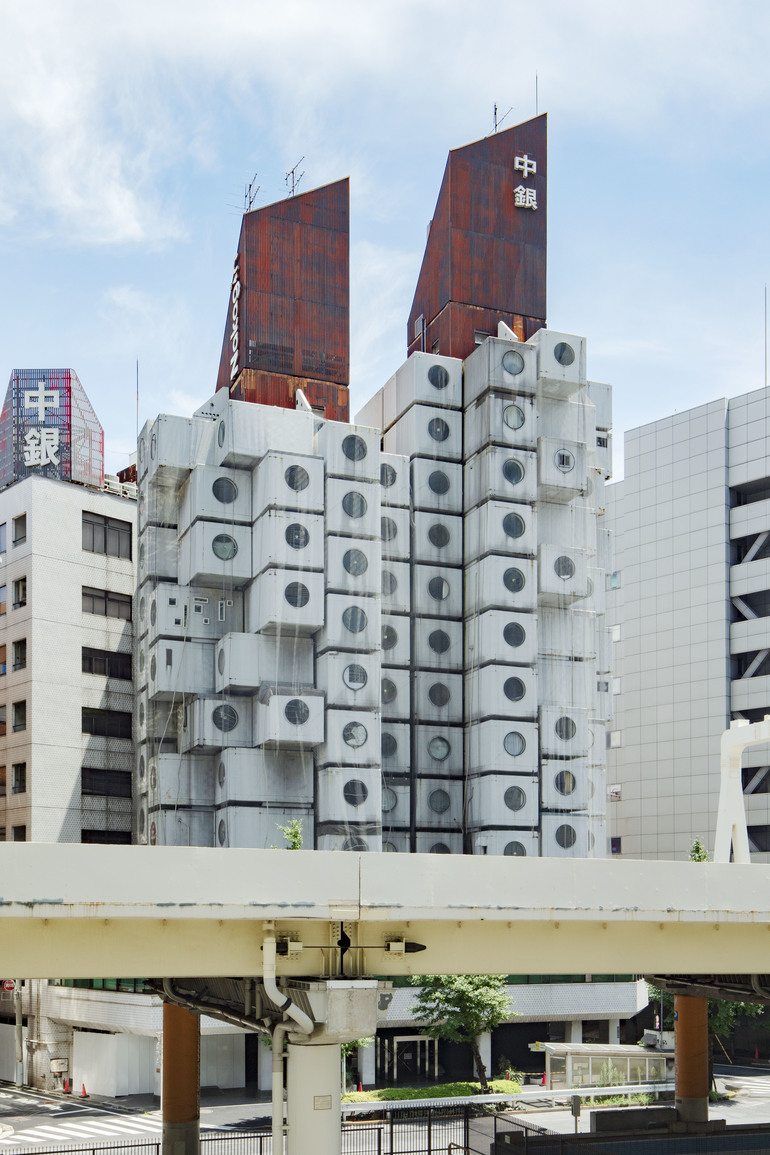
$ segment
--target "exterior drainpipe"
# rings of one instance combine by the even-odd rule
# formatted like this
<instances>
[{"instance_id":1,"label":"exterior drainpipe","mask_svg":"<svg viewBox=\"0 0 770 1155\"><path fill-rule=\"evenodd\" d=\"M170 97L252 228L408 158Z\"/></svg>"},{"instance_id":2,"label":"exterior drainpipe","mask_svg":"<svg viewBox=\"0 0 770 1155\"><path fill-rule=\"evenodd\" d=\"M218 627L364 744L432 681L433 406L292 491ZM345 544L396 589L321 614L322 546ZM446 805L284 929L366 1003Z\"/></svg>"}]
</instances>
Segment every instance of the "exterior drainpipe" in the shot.
<instances>
[{"instance_id":1,"label":"exterior drainpipe","mask_svg":"<svg viewBox=\"0 0 770 1155\"><path fill-rule=\"evenodd\" d=\"M264 922L263 955L263 985L267 997L280 1011L284 1016L289 1016L293 1021L292 1028L300 1033L311 1035L315 1023L279 989L276 982L276 943L274 921ZM275 1155L283 1155L283 1040L290 1027L285 1023L274 1026L272 1042L271 1110L272 1114L272 1150Z\"/></svg>"}]
</instances>

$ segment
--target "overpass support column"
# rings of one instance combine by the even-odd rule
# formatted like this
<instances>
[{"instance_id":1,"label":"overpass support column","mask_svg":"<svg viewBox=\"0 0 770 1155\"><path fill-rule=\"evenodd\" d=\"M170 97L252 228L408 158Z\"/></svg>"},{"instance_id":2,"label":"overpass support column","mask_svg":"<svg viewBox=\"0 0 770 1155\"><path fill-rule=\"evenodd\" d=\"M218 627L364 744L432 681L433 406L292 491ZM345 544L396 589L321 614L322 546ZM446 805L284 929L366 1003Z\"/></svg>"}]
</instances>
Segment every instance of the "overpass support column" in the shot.
<instances>
[{"instance_id":1,"label":"overpass support column","mask_svg":"<svg viewBox=\"0 0 770 1155\"><path fill-rule=\"evenodd\" d=\"M674 996L675 1020L675 1101L680 1121L687 1123L701 1123L708 1121L709 1072L708 1000L704 997Z\"/></svg>"},{"instance_id":2,"label":"overpass support column","mask_svg":"<svg viewBox=\"0 0 770 1155\"><path fill-rule=\"evenodd\" d=\"M199 1155L200 1016L170 1002L164 1002L163 1009L162 1127L162 1155Z\"/></svg>"},{"instance_id":3,"label":"overpass support column","mask_svg":"<svg viewBox=\"0 0 770 1155\"><path fill-rule=\"evenodd\" d=\"M288 1044L287 1111L288 1132L287 1155L341 1155L341 1120L340 1107L341 1085L341 1052L339 1043L312 1044Z\"/></svg>"}]
</instances>

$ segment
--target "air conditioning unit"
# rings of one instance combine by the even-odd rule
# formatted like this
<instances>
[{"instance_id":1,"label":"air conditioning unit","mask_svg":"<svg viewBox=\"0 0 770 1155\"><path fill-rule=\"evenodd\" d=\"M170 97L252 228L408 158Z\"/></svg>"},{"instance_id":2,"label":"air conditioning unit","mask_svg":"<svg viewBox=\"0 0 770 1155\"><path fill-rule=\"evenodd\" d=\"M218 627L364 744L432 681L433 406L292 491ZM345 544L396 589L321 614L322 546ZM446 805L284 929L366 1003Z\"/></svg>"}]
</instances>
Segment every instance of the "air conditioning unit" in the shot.
<instances>
[{"instance_id":1,"label":"air conditioning unit","mask_svg":"<svg viewBox=\"0 0 770 1155\"><path fill-rule=\"evenodd\" d=\"M215 641L185 641L162 639L150 649L147 669L149 698L180 701L185 696L194 695L205 696L214 694Z\"/></svg>"},{"instance_id":2,"label":"air conditioning unit","mask_svg":"<svg viewBox=\"0 0 770 1155\"><path fill-rule=\"evenodd\" d=\"M212 806L201 809L177 806L172 809L150 811L146 818L146 832L140 833L140 839L151 845L178 845L208 847L214 846L214 811ZM143 817L140 815L140 826Z\"/></svg>"},{"instance_id":3,"label":"air conditioning unit","mask_svg":"<svg viewBox=\"0 0 770 1155\"><path fill-rule=\"evenodd\" d=\"M410 683L410 671L394 668L383 668L381 679L381 705L383 721L403 720L408 721L411 716Z\"/></svg>"},{"instance_id":4,"label":"air conditioning unit","mask_svg":"<svg viewBox=\"0 0 770 1155\"><path fill-rule=\"evenodd\" d=\"M520 503L529 503L537 500L537 456L534 452L494 445L485 448L466 461L464 469L464 502L466 512L486 500L513 501Z\"/></svg>"},{"instance_id":5,"label":"air conditioning unit","mask_svg":"<svg viewBox=\"0 0 770 1155\"><path fill-rule=\"evenodd\" d=\"M539 806L539 784L537 775L511 775L485 774L477 777L467 777L465 785L467 823L470 828L479 829L490 826L530 828L538 826Z\"/></svg>"},{"instance_id":6,"label":"air conditioning unit","mask_svg":"<svg viewBox=\"0 0 770 1155\"><path fill-rule=\"evenodd\" d=\"M462 516L431 512L415 512L413 516L413 525L411 559L415 563L424 563L440 566L461 566L463 562L463 521Z\"/></svg>"},{"instance_id":7,"label":"air conditioning unit","mask_svg":"<svg viewBox=\"0 0 770 1155\"><path fill-rule=\"evenodd\" d=\"M408 723L400 723L389 721L383 721L381 729L381 760L383 774L409 774L411 765L411 750L410 727Z\"/></svg>"},{"instance_id":8,"label":"air conditioning unit","mask_svg":"<svg viewBox=\"0 0 770 1155\"><path fill-rule=\"evenodd\" d=\"M463 593L463 571L439 566L421 565L414 565L412 569L412 605L414 613L419 617L424 615L458 619L462 617Z\"/></svg>"},{"instance_id":9,"label":"air conditioning unit","mask_svg":"<svg viewBox=\"0 0 770 1155\"><path fill-rule=\"evenodd\" d=\"M414 727L414 748L413 765L416 773L439 776L462 777L464 762L464 733L462 727L436 723L431 725L418 725Z\"/></svg>"},{"instance_id":10,"label":"air conditioning unit","mask_svg":"<svg viewBox=\"0 0 770 1155\"><path fill-rule=\"evenodd\" d=\"M198 465L192 469L183 490L179 515L179 533L185 532L195 519L210 519L221 522L251 524L251 499L252 477L250 471L220 468Z\"/></svg>"},{"instance_id":11,"label":"air conditioning unit","mask_svg":"<svg viewBox=\"0 0 770 1155\"><path fill-rule=\"evenodd\" d=\"M437 854L444 854L448 853L463 854L463 837L461 833L456 833L443 830L438 830L431 832L416 832L416 852L422 854L428 853Z\"/></svg>"},{"instance_id":12,"label":"air conditioning unit","mask_svg":"<svg viewBox=\"0 0 770 1155\"><path fill-rule=\"evenodd\" d=\"M438 722L448 724L463 722L463 675L459 673L417 671L414 675L415 694L414 717L422 723Z\"/></svg>"},{"instance_id":13,"label":"air conditioning unit","mask_svg":"<svg viewBox=\"0 0 770 1155\"><path fill-rule=\"evenodd\" d=\"M382 838L381 825L377 823L376 828L371 824L362 823L359 827L352 824L327 823L316 833L315 848L322 851L372 852L376 853L382 851Z\"/></svg>"},{"instance_id":14,"label":"air conditioning unit","mask_svg":"<svg viewBox=\"0 0 770 1155\"><path fill-rule=\"evenodd\" d=\"M332 822L345 824L354 823L381 824L381 779L379 768L367 767L329 766L316 770L316 794L315 811L318 824Z\"/></svg>"},{"instance_id":15,"label":"air conditioning unit","mask_svg":"<svg viewBox=\"0 0 770 1155\"><path fill-rule=\"evenodd\" d=\"M148 799L151 807L183 805L213 806L215 798L215 757L186 754L162 754L153 755L148 761L147 774L147 789Z\"/></svg>"},{"instance_id":16,"label":"air conditioning unit","mask_svg":"<svg viewBox=\"0 0 770 1155\"><path fill-rule=\"evenodd\" d=\"M587 759L551 759L543 758L541 770L541 801L544 809L550 811L582 811L588 809L589 795L589 780Z\"/></svg>"},{"instance_id":17,"label":"air conditioning unit","mask_svg":"<svg viewBox=\"0 0 770 1155\"><path fill-rule=\"evenodd\" d=\"M326 591L342 594L361 595L379 595L381 587L381 550L379 542L367 539L352 539L348 536L337 536L329 535L326 539Z\"/></svg>"},{"instance_id":18,"label":"air conditioning unit","mask_svg":"<svg viewBox=\"0 0 770 1155\"><path fill-rule=\"evenodd\" d=\"M215 802L218 807L230 804L271 804L312 805L314 788L314 766L312 753L292 750L271 750L240 748L225 749L213 761L212 779L215 783ZM278 845L281 841L276 834L274 840Z\"/></svg>"},{"instance_id":19,"label":"air conditioning unit","mask_svg":"<svg viewBox=\"0 0 770 1155\"><path fill-rule=\"evenodd\" d=\"M493 719L470 724L466 727L468 747L467 774L477 774L485 772L535 774L539 764L539 737L537 723L499 719Z\"/></svg>"},{"instance_id":20,"label":"air conditioning unit","mask_svg":"<svg viewBox=\"0 0 770 1155\"><path fill-rule=\"evenodd\" d=\"M255 520L267 509L278 508L304 513L324 513L324 462L320 457L273 450L267 452L252 475L252 515Z\"/></svg>"},{"instance_id":21,"label":"air conditioning unit","mask_svg":"<svg viewBox=\"0 0 770 1155\"><path fill-rule=\"evenodd\" d=\"M381 673L379 656L375 654L353 654L328 651L317 659L317 685L325 689L328 706L362 709L378 709L380 702L380 683Z\"/></svg>"},{"instance_id":22,"label":"air conditioning unit","mask_svg":"<svg viewBox=\"0 0 770 1155\"><path fill-rule=\"evenodd\" d=\"M231 699L221 698L197 698L185 705L181 730L181 748L183 752L197 751L213 753L228 746L252 746L252 701L245 698Z\"/></svg>"},{"instance_id":23,"label":"air conditioning unit","mask_svg":"<svg viewBox=\"0 0 770 1155\"><path fill-rule=\"evenodd\" d=\"M466 621L465 638L465 666L467 670L480 665L492 663L528 666L537 662L538 644L537 615L529 613L516 613L497 610L489 610Z\"/></svg>"},{"instance_id":24,"label":"air conditioning unit","mask_svg":"<svg viewBox=\"0 0 770 1155\"><path fill-rule=\"evenodd\" d=\"M381 659L383 666L409 667L411 658L411 626L410 617L392 614L382 614L381 644Z\"/></svg>"},{"instance_id":25,"label":"air conditioning unit","mask_svg":"<svg viewBox=\"0 0 770 1155\"><path fill-rule=\"evenodd\" d=\"M229 805L215 811L215 846L235 848L239 847L263 849L284 845L283 836L279 828L298 818L302 821L306 844L312 844L313 830L313 817L310 808L275 805L257 807L249 806Z\"/></svg>"},{"instance_id":26,"label":"air conditioning unit","mask_svg":"<svg viewBox=\"0 0 770 1155\"><path fill-rule=\"evenodd\" d=\"M245 585L252 578L252 535L250 526L232 525L225 522L196 521L179 541L179 581L181 585L212 585L226 591Z\"/></svg>"},{"instance_id":27,"label":"air conditioning unit","mask_svg":"<svg viewBox=\"0 0 770 1155\"><path fill-rule=\"evenodd\" d=\"M534 668L521 666L513 667L490 665L473 671L465 677L465 720L489 717L499 717L524 720L537 718L538 702L537 672Z\"/></svg>"},{"instance_id":28,"label":"air conditioning unit","mask_svg":"<svg viewBox=\"0 0 770 1155\"><path fill-rule=\"evenodd\" d=\"M539 602L543 605L564 608L579 600L584 600L588 594L588 558L585 551L574 548L563 548L559 545L543 544L538 549L538 588Z\"/></svg>"},{"instance_id":29,"label":"air conditioning unit","mask_svg":"<svg viewBox=\"0 0 770 1155\"><path fill-rule=\"evenodd\" d=\"M324 571L324 518L317 514L299 514L295 511L268 509L254 523L252 537L252 571L255 576L265 569L275 567L289 567L295 569Z\"/></svg>"},{"instance_id":30,"label":"air conditioning unit","mask_svg":"<svg viewBox=\"0 0 770 1155\"><path fill-rule=\"evenodd\" d=\"M516 611L534 611L537 607L537 566L533 559L506 556L498 554L490 554L468 565L465 571L464 605L466 619L472 615L493 608Z\"/></svg>"},{"instance_id":31,"label":"air conditioning unit","mask_svg":"<svg viewBox=\"0 0 770 1155\"><path fill-rule=\"evenodd\" d=\"M400 560L408 560L410 556L411 544L411 521L409 511L405 509L383 506L380 521L380 534L382 554L383 559Z\"/></svg>"},{"instance_id":32,"label":"air conditioning unit","mask_svg":"<svg viewBox=\"0 0 770 1155\"><path fill-rule=\"evenodd\" d=\"M454 461L460 461L462 457L462 414L460 410L438 408L432 405L415 404L382 436L384 452Z\"/></svg>"},{"instance_id":33,"label":"air conditioning unit","mask_svg":"<svg viewBox=\"0 0 770 1155\"><path fill-rule=\"evenodd\" d=\"M316 637L316 656L330 650L367 653L379 652L381 644L381 606L379 598L336 594L326 594L326 624Z\"/></svg>"},{"instance_id":34,"label":"air conditioning unit","mask_svg":"<svg viewBox=\"0 0 770 1155\"><path fill-rule=\"evenodd\" d=\"M315 680L313 646L312 640L304 637L242 633L229 633L217 644L215 662L215 692L253 693L265 682L287 686L294 691L313 687Z\"/></svg>"},{"instance_id":35,"label":"air conditioning unit","mask_svg":"<svg viewBox=\"0 0 770 1155\"><path fill-rule=\"evenodd\" d=\"M378 482L327 477L326 484L326 530L328 534L342 534L354 537L380 539L380 487Z\"/></svg>"},{"instance_id":36,"label":"air conditioning unit","mask_svg":"<svg viewBox=\"0 0 770 1155\"><path fill-rule=\"evenodd\" d=\"M575 658L583 660L595 659L603 631L598 624L604 620L591 612L576 608L575 605L559 610L544 606L538 613L539 625L539 643L541 655L562 656L568 654ZM577 602L576 606L582 606L583 602Z\"/></svg>"},{"instance_id":37,"label":"air conditioning unit","mask_svg":"<svg viewBox=\"0 0 770 1155\"><path fill-rule=\"evenodd\" d=\"M436 461L425 458L415 458L411 463L411 486L413 507L417 510L422 510L461 515L463 507L463 466L457 462Z\"/></svg>"},{"instance_id":38,"label":"air conditioning unit","mask_svg":"<svg viewBox=\"0 0 770 1155\"><path fill-rule=\"evenodd\" d=\"M471 854L486 854L491 856L538 857L540 853L540 839L538 830L496 830L487 829L471 834Z\"/></svg>"},{"instance_id":39,"label":"air conditioning unit","mask_svg":"<svg viewBox=\"0 0 770 1155\"><path fill-rule=\"evenodd\" d=\"M606 852L605 847L597 844L597 832L600 828L594 819L585 815L573 814L554 814L542 812L540 821L541 839L541 856L546 857L579 858L594 857L604 857ZM602 833L601 842L605 841Z\"/></svg>"},{"instance_id":40,"label":"air conditioning unit","mask_svg":"<svg viewBox=\"0 0 770 1155\"><path fill-rule=\"evenodd\" d=\"M323 692L306 690L296 695L279 690L266 692L264 685L254 705L254 745L261 748L293 749L306 750L319 746L324 740L324 722L325 702Z\"/></svg>"},{"instance_id":41,"label":"air conditioning unit","mask_svg":"<svg viewBox=\"0 0 770 1155\"><path fill-rule=\"evenodd\" d=\"M568 704L563 705L547 704L541 706L539 712L541 757L556 756L566 758L585 757L588 752L588 711Z\"/></svg>"},{"instance_id":42,"label":"air conditioning unit","mask_svg":"<svg viewBox=\"0 0 770 1155\"><path fill-rule=\"evenodd\" d=\"M159 474L153 480L151 485L145 477L137 491L137 526L140 534L146 525L158 525L168 528L177 526L180 518L180 509L178 501L178 487L173 481L166 481L164 474Z\"/></svg>"},{"instance_id":43,"label":"air conditioning unit","mask_svg":"<svg viewBox=\"0 0 770 1155\"><path fill-rule=\"evenodd\" d=\"M463 673L463 627L461 621L451 621L441 618L432 619L421 617L414 622L414 656L416 666L421 669Z\"/></svg>"},{"instance_id":44,"label":"air conditioning unit","mask_svg":"<svg viewBox=\"0 0 770 1155\"><path fill-rule=\"evenodd\" d=\"M410 465L408 456L380 453L380 470L381 502L382 506L410 507Z\"/></svg>"},{"instance_id":45,"label":"air conditioning unit","mask_svg":"<svg viewBox=\"0 0 770 1155\"><path fill-rule=\"evenodd\" d=\"M415 795L416 825L418 829L429 829L456 832L462 831L463 821L463 783L458 780L454 781L441 778L427 778L419 777L414 780L413 788Z\"/></svg>"},{"instance_id":46,"label":"air conditioning unit","mask_svg":"<svg viewBox=\"0 0 770 1155\"><path fill-rule=\"evenodd\" d=\"M408 614L411 607L411 576L409 563L386 559L381 566L381 596L383 613L392 613Z\"/></svg>"},{"instance_id":47,"label":"air conditioning unit","mask_svg":"<svg viewBox=\"0 0 770 1155\"><path fill-rule=\"evenodd\" d=\"M291 410L271 405L261 405L245 402L230 401L217 421L211 423L215 430L214 445L214 457L219 465L246 468L254 468L268 452L275 451L276 446L290 446L293 454L312 455L316 416L304 409ZM255 517L260 507L255 504L253 508Z\"/></svg>"},{"instance_id":48,"label":"air conditioning unit","mask_svg":"<svg viewBox=\"0 0 770 1155\"><path fill-rule=\"evenodd\" d=\"M379 766L381 758L380 711L364 711L326 708L325 741L317 750L317 766Z\"/></svg>"},{"instance_id":49,"label":"air conditioning unit","mask_svg":"<svg viewBox=\"0 0 770 1155\"><path fill-rule=\"evenodd\" d=\"M586 384L586 351L584 338L547 329L540 329L526 342L537 351L538 390L551 397L567 398Z\"/></svg>"},{"instance_id":50,"label":"air conditioning unit","mask_svg":"<svg viewBox=\"0 0 770 1155\"><path fill-rule=\"evenodd\" d=\"M324 620L324 578L322 573L285 569L267 569L246 588L246 627L251 632L258 632L309 635L319 630Z\"/></svg>"},{"instance_id":51,"label":"air conditioning unit","mask_svg":"<svg viewBox=\"0 0 770 1155\"><path fill-rule=\"evenodd\" d=\"M494 444L509 448L532 450L536 448L538 433L538 417L534 398L518 395L486 393L465 409L463 419L464 452L466 460L488 446Z\"/></svg>"},{"instance_id":52,"label":"air conditioning unit","mask_svg":"<svg viewBox=\"0 0 770 1155\"><path fill-rule=\"evenodd\" d=\"M585 491L587 484L586 461L586 448L584 444L564 439L540 437L538 441L538 496L540 500L565 503L570 502Z\"/></svg>"},{"instance_id":53,"label":"air conditioning unit","mask_svg":"<svg viewBox=\"0 0 770 1155\"><path fill-rule=\"evenodd\" d=\"M139 539L137 576L138 586L151 578L176 582L179 571L179 549L176 529L146 526Z\"/></svg>"},{"instance_id":54,"label":"air conditioning unit","mask_svg":"<svg viewBox=\"0 0 770 1155\"><path fill-rule=\"evenodd\" d=\"M537 546L536 517L534 508L528 505L494 501L487 501L465 515L465 553L468 561L482 557L489 553L501 553L510 556L534 556Z\"/></svg>"},{"instance_id":55,"label":"air conditioning unit","mask_svg":"<svg viewBox=\"0 0 770 1155\"><path fill-rule=\"evenodd\" d=\"M531 395L535 394L537 383L537 350L528 344L490 337L474 350L464 363L463 384L463 402L466 407L489 390L507 391Z\"/></svg>"},{"instance_id":56,"label":"air conditioning unit","mask_svg":"<svg viewBox=\"0 0 770 1155\"><path fill-rule=\"evenodd\" d=\"M415 403L458 409L462 407L462 391L463 363L461 359L415 351L395 374L397 411L399 415L404 414Z\"/></svg>"},{"instance_id":57,"label":"air conditioning unit","mask_svg":"<svg viewBox=\"0 0 770 1155\"><path fill-rule=\"evenodd\" d=\"M315 453L324 459L326 475L348 479L356 479L376 482L380 481L380 429L330 420L324 420L319 426L315 441Z\"/></svg>"}]
</instances>

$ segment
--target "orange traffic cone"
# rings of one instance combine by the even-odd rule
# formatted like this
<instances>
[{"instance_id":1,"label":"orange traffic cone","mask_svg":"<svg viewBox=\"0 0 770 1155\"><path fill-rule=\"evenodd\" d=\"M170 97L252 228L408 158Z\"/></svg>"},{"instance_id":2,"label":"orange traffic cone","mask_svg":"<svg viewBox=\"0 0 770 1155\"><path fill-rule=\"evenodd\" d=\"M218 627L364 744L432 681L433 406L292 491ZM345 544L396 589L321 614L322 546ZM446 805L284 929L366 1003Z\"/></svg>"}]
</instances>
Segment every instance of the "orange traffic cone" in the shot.
<instances>
[{"instance_id":1,"label":"orange traffic cone","mask_svg":"<svg viewBox=\"0 0 770 1155\"><path fill-rule=\"evenodd\" d=\"M546 1086L546 1073L544 1070L542 1077L541 1084L542 1086Z\"/></svg>"},{"instance_id":2,"label":"orange traffic cone","mask_svg":"<svg viewBox=\"0 0 770 1155\"><path fill-rule=\"evenodd\" d=\"M64 1086L63 1093L65 1094L69 1094L70 1092L69 1081L65 1078L64 1082Z\"/></svg>"},{"instance_id":3,"label":"orange traffic cone","mask_svg":"<svg viewBox=\"0 0 770 1155\"><path fill-rule=\"evenodd\" d=\"M359 1081L358 1088L358 1092L363 1092L363 1089L362 1082Z\"/></svg>"},{"instance_id":4,"label":"orange traffic cone","mask_svg":"<svg viewBox=\"0 0 770 1155\"><path fill-rule=\"evenodd\" d=\"M89 1097L86 1091L85 1084L83 1083L80 1097L85 1098Z\"/></svg>"}]
</instances>

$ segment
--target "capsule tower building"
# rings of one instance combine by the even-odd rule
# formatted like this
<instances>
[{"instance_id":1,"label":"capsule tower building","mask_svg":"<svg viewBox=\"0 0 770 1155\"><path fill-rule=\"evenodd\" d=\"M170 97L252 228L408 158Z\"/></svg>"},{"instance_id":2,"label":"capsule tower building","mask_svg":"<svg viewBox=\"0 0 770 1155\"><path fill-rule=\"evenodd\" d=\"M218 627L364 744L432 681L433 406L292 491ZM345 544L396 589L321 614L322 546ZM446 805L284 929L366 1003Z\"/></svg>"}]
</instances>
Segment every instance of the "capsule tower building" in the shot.
<instances>
[{"instance_id":1,"label":"capsule tower building","mask_svg":"<svg viewBox=\"0 0 770 1155\"><path fill-rule=\"evenodd\" d=\"M610 387L587 382L585 339L546 328L546 117L541 116L449 154L408 322L406 362L349 423L348 184L345 180L245 214L234 268L216 393L191 419L160 416L141 432L138 449L139 582L137 596L137 839L154 843L268 847L285 844L279 828L298 818L306 849L580 856L605 854L605 731L610 709L609 635L603 617L607 548L603 492L612 456Z\"/></svg>"}]
</instances>

